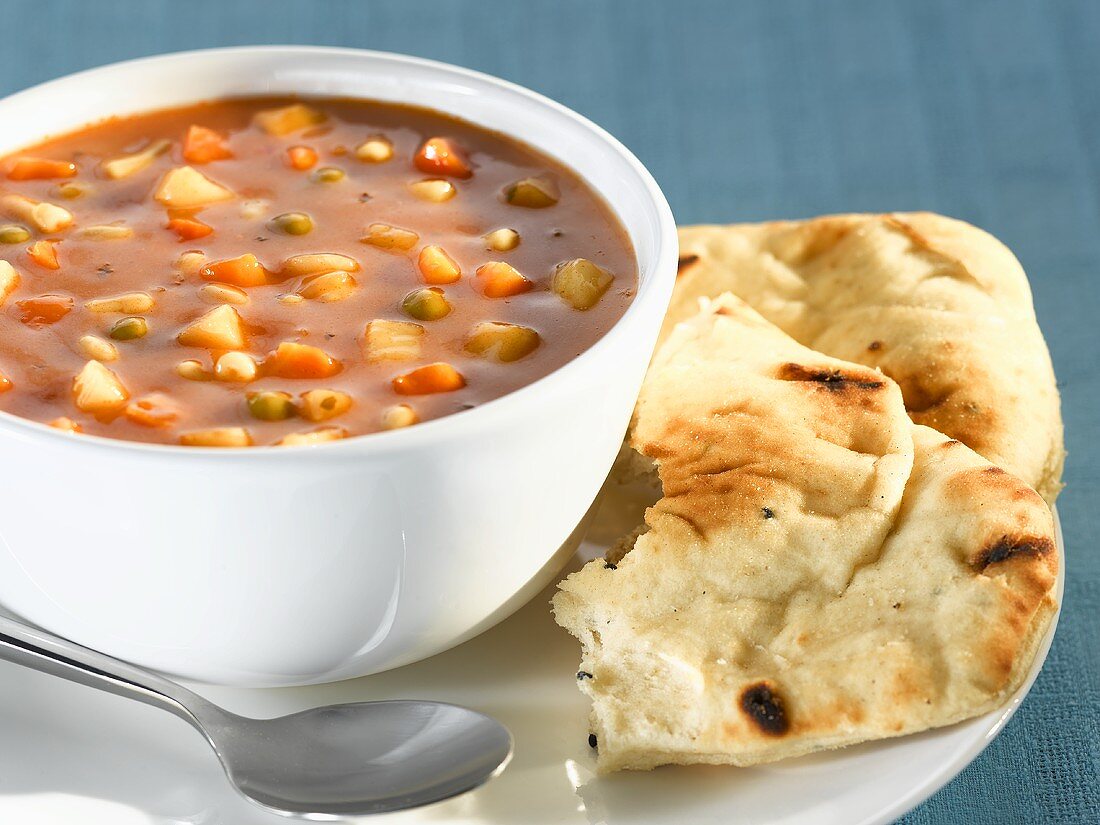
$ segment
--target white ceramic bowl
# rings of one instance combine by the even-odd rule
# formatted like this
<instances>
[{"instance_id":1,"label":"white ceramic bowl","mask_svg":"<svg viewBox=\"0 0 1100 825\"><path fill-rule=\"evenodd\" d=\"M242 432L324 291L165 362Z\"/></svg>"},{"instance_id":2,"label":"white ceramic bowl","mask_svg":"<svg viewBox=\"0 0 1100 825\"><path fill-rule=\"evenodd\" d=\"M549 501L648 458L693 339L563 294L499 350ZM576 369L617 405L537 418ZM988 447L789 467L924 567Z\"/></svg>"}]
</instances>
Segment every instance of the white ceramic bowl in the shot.
<instances>
[{"instance_id":1,"label":"white ceramic bowl","mask_svg":"<svg viewBox=\"0 0 1100 825\"><path fill-rule=\"evenodd\" d=\"M0 603L30 621L98 650L181 676L226 684L265 686L331 681L391 668L448 649L502 619L548 583L574 548L581 524L612 463L641 382L675 278L677 243L671 211L653 178L621 144L584 118L537 94L488 76L433 62L390 54L326 48L260 47L192 52L127 62L69 76L0 100L0 154L99 119L221 97L268 93L351 96L424 105L517 137L571 166L605 197L629 232L639 263L640 287L632 305L615 327L583 355L536 383L475 409L410 428L310 448L192 449L74 436L0 412Z\"/></svg>"}]
</instances>

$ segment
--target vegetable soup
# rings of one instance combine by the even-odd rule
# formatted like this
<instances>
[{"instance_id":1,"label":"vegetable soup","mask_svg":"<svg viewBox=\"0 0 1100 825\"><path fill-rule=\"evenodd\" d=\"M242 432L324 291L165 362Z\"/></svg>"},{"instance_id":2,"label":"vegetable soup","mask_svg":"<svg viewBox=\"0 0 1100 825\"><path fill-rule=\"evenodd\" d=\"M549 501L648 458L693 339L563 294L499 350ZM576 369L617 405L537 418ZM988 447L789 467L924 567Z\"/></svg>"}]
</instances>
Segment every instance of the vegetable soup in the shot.
<instances>
[{"instance_id":1,"label":"vegetable soup","mask_svg":"<svg viewBox=\"0 0 1100 825\"><path fill-rule=\"evenodd\" d=\"M219 101L112 120L30 147L0 160L0 410L70 431L130 440L199 446L305 445L410 425L482 404L549 374L588 348L622 317L637 288L636 262L626 233L601 198L569 169L518 141L436 112L407 106L342 99L249 98Z\"/></svg>"}]
</instances>

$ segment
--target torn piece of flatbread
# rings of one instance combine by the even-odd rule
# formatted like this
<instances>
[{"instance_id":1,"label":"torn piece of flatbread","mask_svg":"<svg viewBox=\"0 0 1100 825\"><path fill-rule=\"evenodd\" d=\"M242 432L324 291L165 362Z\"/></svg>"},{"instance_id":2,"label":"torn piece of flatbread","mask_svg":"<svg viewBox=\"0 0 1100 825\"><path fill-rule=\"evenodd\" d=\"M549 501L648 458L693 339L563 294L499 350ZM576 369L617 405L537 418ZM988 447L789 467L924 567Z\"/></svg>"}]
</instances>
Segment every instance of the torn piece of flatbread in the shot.
<instances>
[{"instance_id":1,"label":"torn piece of flatbread","mask_svg":"<svg viewBox=\"0 0 1100 825\"><path fill-rule=\"evenodd\" d=\"M676 323L696 314L699 299L732 291L801 344L836 357L879 368L899 384L912 419L960 440L996 464L1023 479L1052 504L1059 490L1064 453L1059 398L1049 354L1035 318L1027 277L1014 255L993 236L964 222L929 213L827 216L806 221L720 226L693 226L680 229L681 269L662 336L667 337Z\"/></svg>"},{"instance_id":2,"label":"torn piece of flatbread","mask_svg":"<svg viewBox=\"0 0 1100 825\"><path fill-rule=\"evenodd\" d=\"M1051 511L1032 489L960 443L906 419L897 386L878 372L810 351L786 337L732 296L722 296L676 330L654 360L638 405L633 446L657 462L665 496L646 513L646 528L611 561L595 560L565 580L553 602L557 621L580 640L584 651L577 683L593 700L591 719L601 770L644 769L671 762L749 765L950 724L1000 707L1022 682L1056 608L1052 593L1057 565Z\"/></svg>"}]
</instances>

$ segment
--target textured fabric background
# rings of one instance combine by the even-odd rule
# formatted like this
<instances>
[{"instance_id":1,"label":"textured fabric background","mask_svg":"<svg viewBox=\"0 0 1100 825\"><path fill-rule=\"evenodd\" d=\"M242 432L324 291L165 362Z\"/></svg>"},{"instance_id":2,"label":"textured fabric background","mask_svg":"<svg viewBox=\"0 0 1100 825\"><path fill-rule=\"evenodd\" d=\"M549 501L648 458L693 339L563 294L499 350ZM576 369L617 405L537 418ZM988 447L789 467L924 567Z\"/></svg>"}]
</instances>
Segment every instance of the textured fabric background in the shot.
<instances>
[{"instance_id":1,"label":"textured fabric background","mask_svg":"<svg viewBox=\"0 0 1100 825\"><path fill-rule=\"evenodd\" d=\"M1060 510L1069 555L1065 607L1050 658L1030 697L1001 736L959 778L906 818L905 823L1100 822L1100 548L1093 547L1100 525L1100 333L1100 1L1003 1L693 2L689 0L412 2L311 2L304 0L6 0L0 6L0 95L94 64L154 53L229 44L300 43L357 46L422 55L482 70L532 87L586 114L624 140L654 172L681 223L798 217L836 211L932 209L973 222L1002 238L1024 262L1060 380L1070 455Z\"/></svg>"}]
</instances>

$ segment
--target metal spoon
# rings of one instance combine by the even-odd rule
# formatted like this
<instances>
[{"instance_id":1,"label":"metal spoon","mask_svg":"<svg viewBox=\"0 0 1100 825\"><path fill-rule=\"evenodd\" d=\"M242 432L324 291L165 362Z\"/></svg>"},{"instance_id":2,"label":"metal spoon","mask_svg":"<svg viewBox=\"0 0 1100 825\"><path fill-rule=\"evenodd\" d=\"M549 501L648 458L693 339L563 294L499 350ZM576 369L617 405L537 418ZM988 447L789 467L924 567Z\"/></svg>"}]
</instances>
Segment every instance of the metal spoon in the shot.
<instances>
[{"instance_id":1,"label":"metal spoon","mask_svg":"<svg viewBox=\"0 0 1100 825\"><path fill-rule=\"evenodd\" d=\"M501 772L511 756L512 739L506 727L485 715L453 705L426 701L383 701L327 706L272 719L253 719L230 713L166 678L0 615L0 658L170 711L199 729L214 749L230 781L245 797L279 814L318 819L395 811L439 801L475 788Z\"/></svg>"}]
</instances>

